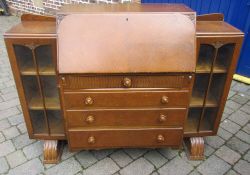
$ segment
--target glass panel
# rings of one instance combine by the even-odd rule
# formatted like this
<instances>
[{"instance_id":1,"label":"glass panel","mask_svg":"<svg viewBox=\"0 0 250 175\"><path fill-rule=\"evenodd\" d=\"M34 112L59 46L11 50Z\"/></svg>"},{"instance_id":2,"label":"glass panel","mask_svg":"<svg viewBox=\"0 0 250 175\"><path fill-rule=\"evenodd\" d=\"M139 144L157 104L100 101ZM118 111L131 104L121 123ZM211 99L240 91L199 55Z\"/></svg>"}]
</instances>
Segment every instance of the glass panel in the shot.
<instances>
[{"instance_id":1,"label":"glass panel","mask_svg":"<svg viewBox=\"0 0 250 175\"><path fill-rule=\"evenodd\" d=\"M35 75L36 73L36 71L33 60L32 52L28 47L21 45L14 45L14 50L18 64L21 74L26 75Z\"/></svg>"},{"instance_id":2,"label":"glass panel","mask_svg":"<svg viewBox=\"0 0 250 175\"><path fill-rule=\"evenodd\" d=\"M23 86L25 93L27 104L28 102L29 109L37 110L41 110L43 109L43 105L42 98L39 92L39 88L36 76L22 76L22 80Z\"/></svg>"},{"instance_id":3,"label":"glass panel","mask_svg":"<svg viewBox=\"0 0 250 175\"><path fill-rule=\"evenodd\" d=\"M188 117L185 124L185 132L197 132L198 126L202 111L202 108L190 108L189 110Z\"/></svg>"},{"instance_id":4,"label":"glass panel","mask_svg":"<svg viewBox=\"0 0 250 175\"><path fill-rule=\"evenodd\" d=\"M201 73L207 73L211 71L211 68L213 60L215 53L215 48L211 45L205 44L201 44L200 47L199 55L198 57L196 69L196 72Z\"/></svg>"},{"instance_id":5,"label":"glass panel","mask_svg":"<svg viewBox=\"0 0 250 175\"><path fill-rule=\"evenodd\" d=\"M44 111L38 110L30 110L29 112L33 128L33 133L36 134L48 134L48 131L46 125L46 121L44 115Z\"/></svg>"},{"instance_id":6,"label":"glass panel","mask_svg":"<svg viewBox=\"0 0 250 175\"><path fill-rule=\"evenodd\" d=\"M201 122L200 131L212 131L213 129L214 124L217 113L217 108L205 108L204 114L203 118Z\"/></svg>"},{"instance_id":7,"label":"glass panel","mask_svg":"<svg viewBox=\"0 0 250 175\"><path fill-rule=\"evenodd\" d=\"M227 44L219 48L217 56L215 63L214 69L213 71L217 73L224 72L226 72L229 67L231 63L233 54L234 52L235 44Z\"/></svg>"},{"instance_id":8,"label":"glass panel","mask_svg":"<svg viewBox=\"0 0 250 175\"><path fill-rule=\"evenodd\" d=\"M56 110L60 109L59 95L58 92L56 77L54 76L40 76L43 88L43 94L45 99L45 103L46 109L52 109Z\"/></svg>"},{"instance_id":9,"label":"glass panel","mask_svg":"<svg viewBox=\"0 0 250 175\"><path fill-rule=\"evenodd\" d=\"M42 46L38 46L35 50L35 54L39 70L39 74L42 75L55 75L55 66L53 60L52 54L52 50L50 45L40 45Z\"/></svg>"},{"instance_id":10,"label":"glass panel","mask_svg":"<svg viewBox=\"0 0 250 175\"><path fill-rule=\"evenodd\" d=\"M207 99L206 100L205 106L209 107L210 106L217 106L220 100L221 96L223 92L224 87L226 78L226 74L213 74L212 77L211 83Z\"/></svg>"},{"instance_id":11,"label":"glass panel","mask_svg":"<svg viewBox=\"0 0 250 175\"><path fill-rule=\"evenodd\" d=\"M53 135L54 134L64 134L64 128L62 118L61 111L57 110L47 110L47 114L49 122L50 129L50 133Z\"/></svg>"},{"instance_id":12,"label":"glass panel","mask_svg":"<svg viewBox=\"0 0 250 175\"><path fill-rule=\"evenodd\" d=\"M203 106L203 104L207 88L209 80L209 74L196 74L195 76L195 80L193 88L192 96L190 106L192 107L196 107Z\"/></svg>"}]
</instances>

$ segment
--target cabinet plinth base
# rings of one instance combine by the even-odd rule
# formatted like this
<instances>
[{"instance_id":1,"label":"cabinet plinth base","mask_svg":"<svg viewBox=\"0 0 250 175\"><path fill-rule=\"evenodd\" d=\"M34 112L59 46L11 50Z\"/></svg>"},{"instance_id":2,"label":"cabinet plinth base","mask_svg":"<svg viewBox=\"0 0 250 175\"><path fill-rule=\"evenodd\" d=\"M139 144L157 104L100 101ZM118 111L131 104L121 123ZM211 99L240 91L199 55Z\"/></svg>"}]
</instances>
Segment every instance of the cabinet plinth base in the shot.
<instances>
[{"instance_id":1,"label":"cabinet plinth base","mask_svg":"<svg viewBox=\"0 0 250 175\"><path fill-rule=\"evenodd\" d=\"M45 140L44 143L44 147L43 151L44 155L44 159L43 163L48 164L53 164L57 163L61 160L61 156L63 149L63 141L53 140Z\"/></svg>"},{"instance_id":2,"label":"cabinet plinth base","mask_svg":"<svg viewBox=\"0 0 250 175\"><path fill-rule=\"evenodd\" d=\"M191 160L203 160L204 158L204 141L203 137L190 137L192 138L187 138L183 141L185 141L187 157Z\"/></svg>"}]
</instances>

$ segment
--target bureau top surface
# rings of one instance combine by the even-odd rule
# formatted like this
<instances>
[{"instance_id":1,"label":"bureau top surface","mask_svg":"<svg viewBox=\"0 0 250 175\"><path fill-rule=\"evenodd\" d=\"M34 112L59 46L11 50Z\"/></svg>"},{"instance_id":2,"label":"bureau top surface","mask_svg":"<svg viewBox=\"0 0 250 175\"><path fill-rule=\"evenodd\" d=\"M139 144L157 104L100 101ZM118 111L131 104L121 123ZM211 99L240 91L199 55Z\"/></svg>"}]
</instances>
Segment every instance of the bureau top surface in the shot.
<instances>
[{"instance_id":1,"label":"bureau top surface","mask_svg":"<svg viewBox=\"0 0 250 175\"><path fill-rule=\"evenodd\" d=\"M159 13L177 12L190 13L195 13L193 10L183 4L154 4L138 4L136 3L132 4L129 3L125 4L100 4L80 5L71 5L73 4L63 6L58 13L58 14L62 14L83 13L150 13L154 12Z\"/></svg>"},{"instance_id":2,"label":"bureau top surface","mask_svg":"<svg viewBox=\"0 0 250 175\"><path fill-rule=\"evenodd\" d=\"M5 37L52 37L56 38L56 22L54 21L39 21L33 20L35 21L23 21L13 27L4 33ZM202 35L204 36L209 35L244 35L241 31L227 23L223 21L197 21L196 24L196 34L197 36Z\"/></svg>"}]
</instances>

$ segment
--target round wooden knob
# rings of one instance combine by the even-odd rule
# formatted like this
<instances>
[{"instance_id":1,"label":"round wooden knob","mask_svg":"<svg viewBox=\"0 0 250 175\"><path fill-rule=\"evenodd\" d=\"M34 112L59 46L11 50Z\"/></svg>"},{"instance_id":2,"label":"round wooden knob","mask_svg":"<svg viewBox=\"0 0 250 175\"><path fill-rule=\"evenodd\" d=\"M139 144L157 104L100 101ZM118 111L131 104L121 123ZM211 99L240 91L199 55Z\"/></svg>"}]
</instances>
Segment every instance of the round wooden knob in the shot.
<instances>
[{"instance_id":1,"label":"round wooden knob","mask_svg":"<svg viewBox=\"0 0 250 175\"><path fill-rule=\"evenodd\" d=\"M94 101L93 100L91 97L87 97L85 100L85 104L88 105L92 105Z\"/></svg>"},{"instance_id":2,"label":"round wooden knob","mask_svg":"<svg viewBox=\"0 0 250 175\"><path fill-rule=\"evenodd\" d=\"M167 116L162 114L161 114L159 118L160 123L161 122L165 122L167 118Z\"/></svg>"},{"instance_id":3,"label":"round wooden knob","mask_svg":"<svg viewBox=\"0 0 250 175\"><path fill-rule=\"evenodd\" d=\"M126 78L123 79L123 85L128 88L132 86L132 82L131 79L126 77Z\"/></svg>"},{"instance_id":4,"label":"round wooden knob","mask_svg":"<svg viewBox=\"0 0 250 175\"><path fill-rule=\"evenodd\" d=\"M162 96L161 101L162 104L167 104L168 102L168 97L166 96Z\"/></svg>"},{"instance_id":5,"label":"round wooden knob","mask_svg":"<svg viewBox=\"0 0 250 175\"><path fill-rule=\"evenodd\" d=\"M165 139L163 135L158 135L157 138L157 142L160 143L164 142Z\"/></svg>"},{"instance_id":6,"label":"round wooden knob","mask_svg":"<svg viewBox=\"0 0 250 175\"><path fill-rule=\"evenodd\" d=\"M88 143L90 144L94 144L95 142L95 137L94 136L90 136L88 139Z\"/></svg>"},{"instance_id":7,"label":"round wooden knob","mask_svg":"<svg viewBox=\"0 0 250 175\"><path fill-rule=\"evenodd\" d=\"M94 116L90 115L91 116L87 116L86 121L86 122L90 124L94 122Z\"/></svg>"}]
</instances>

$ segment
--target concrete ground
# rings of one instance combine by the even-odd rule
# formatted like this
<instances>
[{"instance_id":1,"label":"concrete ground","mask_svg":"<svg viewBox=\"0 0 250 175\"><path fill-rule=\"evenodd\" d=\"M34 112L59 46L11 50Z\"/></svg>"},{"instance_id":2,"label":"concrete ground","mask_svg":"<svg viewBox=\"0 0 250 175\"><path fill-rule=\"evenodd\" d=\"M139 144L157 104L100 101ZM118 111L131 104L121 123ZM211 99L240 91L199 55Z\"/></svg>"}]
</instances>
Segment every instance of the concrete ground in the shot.
<instances>
[{"instance_id":1,"label":"concrete ground","mask_svg":"<svg viewBox=\"0 0 250 175\"><path fill-rule=\"evenodd\" d=\"M75 153L70 153L65 145L61 163L54 165L43 165L42 160L42 151L43 141L29 140L23 118L17 93L5 47L2 34L13 25L20 20L16 17L0 17L0 174L11 174L16 175L20 174L31 175L39 174L64 175L82 174L87 175L107 175L111 174L118 175L156 175L160 174L181 175L190 174L219 175L223 174L232 175L237 174L250 175L250 86L234 81L232 85L218 134L218 136L210 137L206 137L206 142L205 153L206 157L204 161L189 161L186 156L184 150L158 149L116 149L97 151L83 151Z\"/></svg>"}]
</instances>

